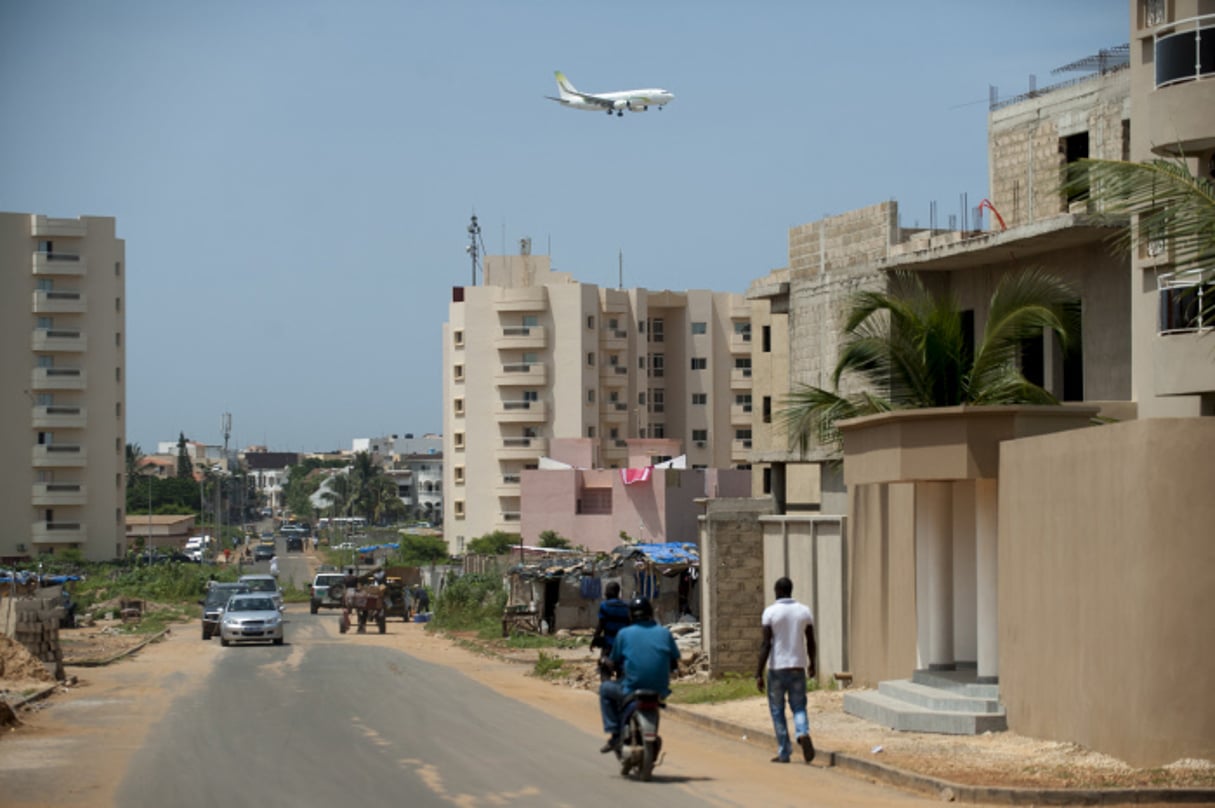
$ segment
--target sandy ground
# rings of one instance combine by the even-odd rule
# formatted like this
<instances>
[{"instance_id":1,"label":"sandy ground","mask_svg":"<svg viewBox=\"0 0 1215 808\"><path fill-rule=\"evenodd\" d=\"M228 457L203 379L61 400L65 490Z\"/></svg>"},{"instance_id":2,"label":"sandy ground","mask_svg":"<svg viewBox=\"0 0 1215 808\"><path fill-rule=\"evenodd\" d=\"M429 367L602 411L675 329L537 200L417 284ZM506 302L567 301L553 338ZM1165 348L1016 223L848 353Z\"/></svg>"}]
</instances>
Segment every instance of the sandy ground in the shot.
<instances>
[{"instance_id":1,"label":"sandy ground","mask_svg":"<svg viewBox=\"0 0 1215 808\"><path fill-rule=\"evenodd\" d=\"M1076 745L1031 739L1009 732L964 737L895 732L844 714L842 691L819 691L810 694L811 732L820 751L840 752L955 783L970 785L1042 788L1215 787L1215 763L1203 760L1182 760L1161 768L1139 769ZM594 722L595 702L588 690L596 685L592 656L587 649L544 651L564 658L568 674L555 680L540 680L531 674L539 651L508 651L472 642L470 637L451 639L424 630L423 625L392 622L389 635L347 635L352 643L395 646L423 659L456 668L500 692L558 714L571 710L589 715ZM194 621L174 628L167 641L150 645L115 669L123 675L103 675L97 669L67 668L81 678L78 686L51 698L71 698L98 686L104 691L86 694L93 698L129 696L133 687L140 697L140 707L131 714L132 727L123 733L124 748L133 748L177 688L149 685L173 671L175 686L207 673L210 655L196 654L198 623ZM720 730L734 738L775 748L765 696L758 696L715 705L677 705L677 710L725 722L731 729ZM145 638L113 636L98 627L67 638L80 658L102 658ZM35 721L28 731L54 737L73 731L70 727ZM104 756L88 766L94 777L108 784ZM0 690L33 685L0 681ZM88 782L88 773L81 772L81 782Z\"/></svg>"}]
</instances>

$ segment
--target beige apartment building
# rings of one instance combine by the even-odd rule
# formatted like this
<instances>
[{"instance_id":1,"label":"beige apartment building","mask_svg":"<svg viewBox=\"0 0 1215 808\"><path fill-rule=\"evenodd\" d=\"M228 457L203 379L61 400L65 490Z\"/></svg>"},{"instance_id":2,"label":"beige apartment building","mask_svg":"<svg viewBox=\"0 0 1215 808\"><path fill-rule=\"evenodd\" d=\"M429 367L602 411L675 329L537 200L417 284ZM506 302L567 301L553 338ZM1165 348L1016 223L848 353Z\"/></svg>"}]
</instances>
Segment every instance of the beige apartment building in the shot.
<instances>
[{"instance_id":1,"label":"beige apartment building","mask_svg":"<svg viewBox=\"0 0 1215 808\"><path fill-rule=\"evenodd\" d=\"M700 290L678 292L604 288L575 281L568 273L552 271L548 257L529 254L486 257L482 284L455 288L443 334L444 474L444 525L452 552L461 552L466 542L493 531L520 532L521 472L540 467L554 438L592 438L592 467L625 468L642 453L652 463L669 459L672 445L685 455L688 468L746 468L751 447L752 400L750 307L741 295Z\"/></svg>"},{"instance_id":2,"label":"beige apartment building","mask_svg":"<svg viewBox=\"0 0 1215 808\"><path fill-rule=\"evenodd\" d=\"M106 217L54 218L32 214L0 213L0 260L7 269L0 304L0 351L3 355L0 391L0 453L5 459L5 485L0 488L0 560L23 559L67 548L79 548L87 559L104 560L125 554L125 246L115 235L115 219Z\"/></svg>"}]
</instances>

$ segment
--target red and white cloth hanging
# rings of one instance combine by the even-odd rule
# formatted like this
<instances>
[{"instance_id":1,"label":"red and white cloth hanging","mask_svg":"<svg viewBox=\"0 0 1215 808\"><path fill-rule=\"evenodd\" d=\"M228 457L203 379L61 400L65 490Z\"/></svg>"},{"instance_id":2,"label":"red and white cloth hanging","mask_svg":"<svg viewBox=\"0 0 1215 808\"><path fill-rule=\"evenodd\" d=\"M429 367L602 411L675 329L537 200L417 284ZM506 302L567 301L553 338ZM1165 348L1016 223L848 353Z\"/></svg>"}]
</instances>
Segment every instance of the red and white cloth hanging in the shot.
<instances>
[{"instance_id":1,"label":"red and white cloth hanging","mask_svg":"<svg viewBox=\"0 0 1215 808\"><path fill-rule=\"evenodd\" d=\"M636 483L648 482L651 476L653 467L650 466L639 468L626 468L620 469L622 480L625 485L630 485Z\"/></svg>"}]
</instances>

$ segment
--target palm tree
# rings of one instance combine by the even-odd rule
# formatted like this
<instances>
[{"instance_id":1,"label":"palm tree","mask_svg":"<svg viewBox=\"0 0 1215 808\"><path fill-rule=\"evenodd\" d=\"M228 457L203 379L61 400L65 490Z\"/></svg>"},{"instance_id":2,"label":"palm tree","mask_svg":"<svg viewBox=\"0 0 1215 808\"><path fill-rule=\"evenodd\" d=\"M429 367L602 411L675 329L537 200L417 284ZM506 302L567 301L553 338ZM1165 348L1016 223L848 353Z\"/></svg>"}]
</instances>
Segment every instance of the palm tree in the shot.
<instances>
[{"instance_id":1,"label":"palm tree","mask_svg":"<svg viewBox=\"0 0 1215 808\"><path fill-rule=\"evenodd\" d=\"M839 420L894 410L958 405L1047 404L1059 403L1051 393L1025 379L1017 366L1022 341L1050 328L1065 346L1070 338L1069 305L1077 294L1063 281L1036 269L1005 275L993 293L984 334L972 354L967 347L960 308L953 296L934 297L913 272L895 273L891 291L862 291L853 296L846 322L842 350L832 377L833 390L805 385L790 394L778 416L790 438L790 445L804 453L812 435L819 443L839 445L840 435L835 425ZM846 374L858 376L864 384L859 393L845 394L839 385Z\"/></svg>"},{"instance_id":2,"label":"palm tree","mask_svg":"<svg viewBox=\"0 0 1215 808\"><path fill-rule=\"evenodd\" d=\"M125 448L125 469L127 485L132 486L137 481L146 475L142 467L146 457L139 444L126 443Z\"/></svg>"},{"instance_id":3,"label":"palm tree","mask_svg":"<svg viewBox=\"0 0 1215 808\"><path fill-rule=\"evenodd\" d=\"M392 520L402 519L406 516L408 509L404 502L400 499L398 487L395 481L381 472L375 479L374 483L368 490L368 501L369 509L367 515L369 523L382 524Z\"/></svg>"},{"instance_id":4,"label":"palm tree","mask_svg":"<svg viewBox=\"0 0 1215 808\"><path fill-rule=\"evenodd\" d=\"M1215 269L1215 186L1211 180L1193 174L1183 159L1156 159L1141 163L1115 160L1083 159L1067 165L1063 174L1063 191L1070 196L1091 201L1105 213L1120 215L1139 215L1138 231L1142 237L1151 240L1164 239L1170 243L1173 252L1172 261L1178 272L1203 271L1209 277ZM1119 235L1119 243L1128 250L1132 242L1132 232L1128 229Z\"/></svg>"}]
</instances>

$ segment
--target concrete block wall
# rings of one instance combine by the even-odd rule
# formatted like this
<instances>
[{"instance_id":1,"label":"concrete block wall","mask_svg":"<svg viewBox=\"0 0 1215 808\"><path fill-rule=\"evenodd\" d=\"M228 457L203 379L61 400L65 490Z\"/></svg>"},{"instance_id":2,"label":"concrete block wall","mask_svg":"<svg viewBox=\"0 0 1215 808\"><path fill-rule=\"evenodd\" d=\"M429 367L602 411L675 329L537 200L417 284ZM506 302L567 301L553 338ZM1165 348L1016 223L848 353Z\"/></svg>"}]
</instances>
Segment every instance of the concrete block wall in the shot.
<instances>
[{"instance_id":1,"label":"concrete block wall","mask_svg":"<svg viewBox=\"0 0 1215 808\"><path fill-rule=\"evenodd\" d=\"M890 246L898 241L898 203L892 200L790 228L789 233L789 266L792 275L837 271L873 262L886 257Z\"/></svg>"},{"instance_id":2,"label":"concrete block wall","mask_svg":"<svg viewBox=\"0 0 1215 808\"><path fill-rule=\"evenodd\" d=\"M44 663L50 671L61 681L64 677L62 652L59 640L59 625L63 615L61 590L58 586L39 590L37 594L31 597L14 600L15 622L12 636L36 658Z\"/></svg>"},{"instance_id":3,"label":"concrete block wall","mask_svg":"<svg viewBox=\"0 0 1215 808\"><path fill-rule=\"evenodd\" d=\"M1009 228L1066 212L1058 191L1060 170L1065 161L1060 139L1083 132L1089 132L1089 157L1108 159L1128 159L1129 149L1122 123L1130 117L1130 92L1129 71L1122 70L1068 87L1056 89L994 111L989 116L989 176L992 202ZM998 229L998 224L989 222L988 229Z\"/></svg>"},{"instance_id":4,"label":"concrete block wall","mask_svg":"<svg viewBox=\"0 0 1215 808\"><path fill-rule=\"evenodd\" d=\"M706 513L701 522L701 606L703 643L709 657L709 673L716 677L728 672L748 674L754 672L762 636L761 619L765 601L764 591L763 534L758 517L772 513L771 499L709 500Z\"/></svg>"}]
</instances>

